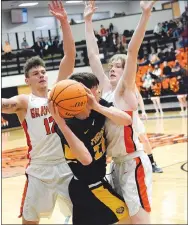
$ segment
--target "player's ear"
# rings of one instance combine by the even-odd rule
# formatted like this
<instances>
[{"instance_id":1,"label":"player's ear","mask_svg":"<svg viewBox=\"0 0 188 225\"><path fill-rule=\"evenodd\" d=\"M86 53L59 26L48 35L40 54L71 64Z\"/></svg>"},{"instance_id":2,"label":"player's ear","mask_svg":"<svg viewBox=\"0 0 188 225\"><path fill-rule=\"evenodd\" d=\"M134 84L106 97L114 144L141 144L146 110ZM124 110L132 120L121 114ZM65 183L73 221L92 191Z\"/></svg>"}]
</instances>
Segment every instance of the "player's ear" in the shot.
<instances>
[{"instance_id":1,"label":"player's ear","mask_svg":"<svg viewBox=\"0 0 188 225\"><path fill-rule=\"evenodd\" d=\"M25 79L25 83L28 85L30 85L29 79L26 77Z\"/></svg>"}]
</instances>

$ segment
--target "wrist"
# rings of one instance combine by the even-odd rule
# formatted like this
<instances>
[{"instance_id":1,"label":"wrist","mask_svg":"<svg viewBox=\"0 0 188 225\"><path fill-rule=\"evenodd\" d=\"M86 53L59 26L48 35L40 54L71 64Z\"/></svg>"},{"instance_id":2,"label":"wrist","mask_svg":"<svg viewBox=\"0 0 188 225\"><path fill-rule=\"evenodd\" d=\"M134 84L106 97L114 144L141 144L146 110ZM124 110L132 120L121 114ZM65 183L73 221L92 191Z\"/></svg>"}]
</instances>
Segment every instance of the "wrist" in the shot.
<instances>
[{"instance_id":1,"label":"wrist","mask_svg":"<svg viewBox=\"0 0 188 225\"><path fill-rule=\"evenodd\" d=\"M65 123L63 118L59 117L58 118L54 118L55 122L59 125L66 126L66 123Z\"/></svg>"},{"instance_id":2,"label":"wrist","mask_svg":"<svg viewBox=\"0 0 188 225\"><path fill-rule=\"evenodd\" d=\"M69 24L68 18L64 19L61 19L60 22L61 26L62 26L68 23Z\"/></svg>"},{"instance_id":3,"label":"wrist","mask_svg":"<svg viewBox=\"0 0 188 225\"><path fill-rule=\"evenodd\" d=\"M142 13L144 17L149 18L151 15L151 11L143 11L143 13Z\"/></svg>"},{"instance_id":4,"label":"wrist","mask_svg":"<svg viewBox=\"0 0 188 225\"><path fill-rule=\"evenodd\" d=\"M85 18L85 22L88 23L92 23L92 18Z\"/></svg>"},{"instance_id":5,"label":"wrist","mask_svg":"<svg viewBox=\"0 0 188 225\"><path fill-rule=\"evenodd\" d=\"M99 103L95 103L93 106L93 110L94 110L98 112L100 111L102 107Z\"/></svg>"}]
</instances>

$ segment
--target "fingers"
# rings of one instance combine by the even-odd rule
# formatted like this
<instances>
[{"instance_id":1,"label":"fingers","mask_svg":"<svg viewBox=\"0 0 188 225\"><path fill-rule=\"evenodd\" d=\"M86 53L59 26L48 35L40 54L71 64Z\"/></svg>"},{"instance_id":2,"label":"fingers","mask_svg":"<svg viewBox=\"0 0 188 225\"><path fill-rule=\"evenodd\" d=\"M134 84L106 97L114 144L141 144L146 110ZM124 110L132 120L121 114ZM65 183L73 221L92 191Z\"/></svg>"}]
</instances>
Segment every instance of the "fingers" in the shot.
<instances>
[{"instance_id":1,"label":"fingers","mask_svg":"<svg viewBox=\"0 0 188 225\"><path fill-rule=\"evenodd\" d=\"M154 0L152 1L151 1L150 5L151 3L151 8L155 3L155 2L159 0Z\"/></svg>"},{"instance_id":2,"label":"fingers","mask_svg":"<svg viewBox=\"0 0 188 225\"><path fill-rule=\"evenodd\" d=\"M58 0L55 0L55 4L56 8L59 8L59 5Z\"/></svg>"},{"instance_id":3,"label":"fingers","mask_svg":"<svg viewBox=\"0 0 188 225\"><path fill-rule=\"evenodd\" d=\"M54 115L54 110L53 103L54 102L50 101L48 103L49 110L52 115Z\"/></svg>"},{"instance_id":4,"label":"fingers","mask_svg":"<svg viewBox=\"0 0 188 225\"><path fill-rule=\"evenodd\" d=\"M48 4L49 10L52 11L53 10L51 4Z\"/></svg>"},{"instance_id":5,"label":"fingers","mask_svg":"<svg viewBox=\"0 0 188 225\"><path fill-rule=\"evenodd\" d=\"M93 95L89 93L86 93L87 97L91 99Z\"/></svg>"},{"instance_id":6,"label":"fingers","mask_svg":"<svg viewBox=\"0 0 188 225\"><path fill-rule=\"evenodd\" d=\"M85 8L86 7L88 6L88 1L84 1Z\"/></svg>"},{"instance_id":7,"label":"fingers","mask_svg":"<svg viewBox=\"0 0 188 225\"><path fill-rule=\"evenodd\" d=\"M56 14L54 11L50 10L50 13L55 16Z\"/></svg>"},{"instance_id":8,"label":"fingers","mask_svg":"<svg viewBox=\"0 0 188 225\"><path fill-rule=\"evenodd\" d=\"M63 9L64 9L64 7L62 1L60 1L59 4L60 4L60 8Z\"/></svg>"},{"instance_id":9,"label":"fingers","mask_svg":"<svg viewBox=\"0 0 188 225\"><path fill-rule=\"evenodd\" d=\"M56 5L54 0L52 1L52 5L53 9L56 8Z\"/></svg>"},{"instance_id":10,"label":"fingers","mask_svg":"<svg viewBox=\"0 0 188 225\"><path fill-rule=\"evenodd\" d=\"M91 94L92 96L92 93L90 89L88 89L85 85L84 87L85 89L87 94Z\"/></svg>"},{"instance_id":11,"label":"fingers","mask_svg":"<svg viewBox=\"0 0 188 225\"><path fill-rule=\"evenodd\" d=\"M91 3L92 8L95 8L95 0L90 1Z\"/></svg>"},{"instance_id":12,"label":"fingers","mask_svg":"<svg viewBox=\"0 0 188 225\"><path fill-rule=\"evenodd\" d=\"M53 11L55 9L64 9L62 1L54 0L52 0L52 2L53 3L49 4L48 3L49 9Z\"/></svg>"},{"instance_id":13,"label":"fingers","mask_svg":"<svg viewBox=\"0 0 188 225\"><path fill-rule=\"evenodd\" d=\"M49 110L52 115L53 116L57 116L55 117L59 116L59 113L57 105L52 101L49 101L48 104Z\"/></svg>"},{"instance_id":14,"label":"fingers","mask_svg":"<svg viewBox=\"0 0 188 225\"><path fill-rule=\"evenodd\" d=\"M86 91L87 92L89 92L91 90L89 89L82 83L80 83L84 88Z\"/></svg>"},{"instance_id":15,"label":"fingers","mask_svg":"<svg viewBox=\"0 0 188 225\"><path fill-rule=\"evenodd\" d=\"M57 107L58 106L54 104L53 107L54 105L54 110L55 114L59 116L59 112Z\"/></svg>"}]
</instances>

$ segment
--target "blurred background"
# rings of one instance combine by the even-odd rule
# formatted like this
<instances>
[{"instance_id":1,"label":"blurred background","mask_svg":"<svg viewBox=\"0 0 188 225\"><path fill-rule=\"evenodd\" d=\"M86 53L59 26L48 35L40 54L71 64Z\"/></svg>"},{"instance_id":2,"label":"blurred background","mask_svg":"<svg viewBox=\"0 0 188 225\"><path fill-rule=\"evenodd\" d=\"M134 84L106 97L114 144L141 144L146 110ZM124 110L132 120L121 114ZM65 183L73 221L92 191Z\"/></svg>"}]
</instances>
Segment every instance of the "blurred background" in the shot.
<instances>
[{"instance_id":1,"label":"blurred background","mask_svg":"<svg viewBox=\"0 0 188 225\"><path fill-rule=\"evenodd\" d=\"M152 15L148 24L144 40L140 49L138 59L139 68L137 74L136 83L143 97L146 108L146 112L155 112L151 96L159 96L164 111L182 110L179 112L183 115L182 107L177 96L187 93L188 78L187 69L188 35L187 27L188 15L188 5L187 1L157 1L153 8ZM2 1L2 7L1 11L2 15L1 50L2 97L8 98L18 94L29 93L30 89L25 84L23 72L23 67L27 59L33 56L38 55L45 60L49 78L49 88L53 84L57 76L57 72L60 61L64 55L63 50L63 42L59 22L48 12L48 1ZM117 53L126 53L128 44L132 36L138 22L141 11L138 1L96 1L98 9L94 16L94 26L95 34L100 51L100 55L105 71L108 72L107 64L110 57ZM90 71L87 53L85 37L83 16L84 6L83 1L63 1L71 26L76 45L77 57L76 55L75 71ZM2 129L12 128L21 126L20 125L16 115L6 115L2 114L1 123ZM184 100L186 102L186 95Z\"/></svg>"}]
</instances>

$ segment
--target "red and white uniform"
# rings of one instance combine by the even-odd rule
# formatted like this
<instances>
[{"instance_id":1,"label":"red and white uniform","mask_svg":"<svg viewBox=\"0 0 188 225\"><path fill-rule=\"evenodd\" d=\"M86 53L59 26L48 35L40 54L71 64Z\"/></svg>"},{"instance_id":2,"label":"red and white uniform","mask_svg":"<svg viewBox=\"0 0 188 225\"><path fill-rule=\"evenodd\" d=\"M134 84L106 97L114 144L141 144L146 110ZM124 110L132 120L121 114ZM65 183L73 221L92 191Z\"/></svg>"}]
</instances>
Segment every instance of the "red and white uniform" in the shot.
<instances>
[{"instance_id":1,"label":"red and white uniform","mask_svg":"<svg viewBox=\"0 0 188 225\"><path fill-rule=\"evenodd\" d=\"M113 161L112 166L112 173L113 185L117 192L123 196L126 203L129 209L130 216L135 215L138 211L140 207L144 208L148 212L150 212L152 184L152 171L151 164L148 157L145 153L143 147L138 138L138 134L133 126L137 126L137 123L127 126L119 126L114 124L111 120L107 120L105 126L105 130L107 141L107 154L112 157ZM104 93L103 98L109 102L113 102L115 107L120 108L121 100L117 104L114 96L114 92ZM131 111L125 111L132 117L133 123L136 121L138 115Z\"/></svg>"},{"instance_id":2,"label":"red and white uniform","mask_svg":"<svg viewBox=\"0 0 188 225\"><path fill-rule=\"evenodd\" d=\"M146 133L145 126L143 122L140 118L139 113L138 115L138 110L137 110L133 112L133 128L135 132L136 132L139 137L140 134L144 134Z\"/></svg>"},{"instance_id":3,"label":"red and white uniform","mask_svg":"<svg viewBox=\"0 0 188 225\"><path fill-rule=\"evenodd\" d=\"M48 99L35 96L32 94L28 96L28 107L25 119L22 124L26 135L28 147L28 155L29 163L27 167L26 172L28 179L25 188L23 196L21 211L25 220L32 221L36 221L43 217L50 217L54 208L57 197L60 197L66 205L64 208L64 216L71 215L72 207L68 192L68 186L69 182L72 177L72 173L69 168L65 160L62 147L59 136L54 132L54 121L48 109Z\"/></svg>"}]
</instances>

